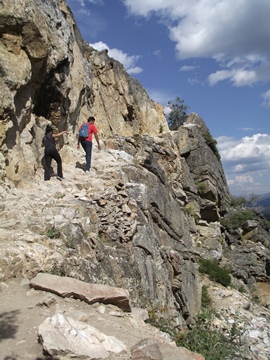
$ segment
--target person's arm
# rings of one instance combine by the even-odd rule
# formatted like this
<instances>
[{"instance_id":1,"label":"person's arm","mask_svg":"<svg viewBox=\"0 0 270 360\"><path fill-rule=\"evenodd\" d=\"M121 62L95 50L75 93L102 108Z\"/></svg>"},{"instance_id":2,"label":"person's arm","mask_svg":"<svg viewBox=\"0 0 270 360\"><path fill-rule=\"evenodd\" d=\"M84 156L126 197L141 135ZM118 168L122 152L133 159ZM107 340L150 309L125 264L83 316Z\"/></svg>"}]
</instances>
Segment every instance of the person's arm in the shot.
<instances>
[{"instance_id":1,"label":"person's arm","mask_svg":"<svg viewBox=\"0 0 270 360\"><path fill-rule=\"evenodd\" d=\"M52 137L55 138L56 138L64 134L66 134L70 132L68 131L63 131L57 134L52 134Z\"/></svg>"},{"instance_id":2,"label":"person's arm","mask_svg":"<svg viewBox=\"0 0 270 360\"><path fill-rule=\"evenodd\" d=\"M98 145L98 149L101 150L101 146L99 140L98 134L96 133L94 133L94 135Z\"/></svg>"}]
</instances>

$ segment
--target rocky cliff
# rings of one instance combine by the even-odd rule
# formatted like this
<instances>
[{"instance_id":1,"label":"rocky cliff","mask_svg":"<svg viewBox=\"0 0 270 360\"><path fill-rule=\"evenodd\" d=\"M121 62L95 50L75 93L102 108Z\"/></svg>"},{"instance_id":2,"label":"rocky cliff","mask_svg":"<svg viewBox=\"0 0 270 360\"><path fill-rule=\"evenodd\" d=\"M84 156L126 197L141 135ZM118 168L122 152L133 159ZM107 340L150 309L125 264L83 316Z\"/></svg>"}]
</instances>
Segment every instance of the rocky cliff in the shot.
<instances>
[{"instance_id":1,"label":"rocky cliff","mask_svg":"<svg viewBox=\"0 0 270 360\"><path fill-rule=\"evenodd\" d=\"M103 284L124 288L129 291L132 306L148 308L174 319L175 326L184 330L194 322L201 305L202 276L197 269L200 258L215 260L230 272L234 289L244 288L250 299L256 299L269 307L270 251L270 238L267 225L259 213L236 227L230 225L233 214L244 212L242 208L233 208L223 169L206 124L197 114L192 113L185 124L176 131L169 132L162 106L152 101L139 83L128 75L121 64L108 56L106 51L98 52L87 45L82 39L73 17L64 0L11 0L7 3L0 0L0 66L1 70L0 137L1 218L0 239L0 276L2 281L19 276L30 279L40 272L72 277L92 283ZM49 122L58 131L71 130L58 144L64 165L64 181L60 184L53 177L49 183L44 183L42 166L43 150L40 146L45 127ZM84 154L76 148L78 127L90 114L96 117L102 144L101 153L94 147L94 159L90 177L83 173Z\"/></svg>"},{"instance_id":2,"label":"rocky cliff","mask_svg":"<svg viewBox=\"0 0 270 360\"><path fill-rule=\"evenodd\" d=\"M99 53L83 42L72 15L65 1L35 1L13 0L9 2L1 2L1 22L0 26L1 38L0 64L1 68L1 107L0 111L1 121L0 137L1 145L1 179L6 175L13 181L33 175L40 160L38 151L45 124L49 121L59 130L70 129L75 135L79 125L90 115L97 116L100 134L107 136L111 134L127 135L147 133L151 136L168 130L162 107L151 100L140 84L126 73L120 63L108 57L105 51Z\"/></svg>"}]
</instances>

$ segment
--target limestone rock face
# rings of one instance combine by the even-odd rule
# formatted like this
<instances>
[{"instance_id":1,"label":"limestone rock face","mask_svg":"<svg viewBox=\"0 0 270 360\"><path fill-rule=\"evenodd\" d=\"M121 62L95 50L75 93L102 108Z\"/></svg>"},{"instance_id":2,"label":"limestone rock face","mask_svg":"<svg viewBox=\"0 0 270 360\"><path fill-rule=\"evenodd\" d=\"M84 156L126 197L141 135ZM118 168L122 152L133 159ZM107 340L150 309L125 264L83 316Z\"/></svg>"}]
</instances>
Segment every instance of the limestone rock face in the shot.
<instances>
[{"instance_id":1,"label":"limestone rock face","mask_svg":"<svg viewBox=\"0 0 270 360\"><path fill-rule=\"evenodd\" d=\"M123 65L113 59L108 57L106 50L98 52L90 48L86 47L85 52L88 61L91 68L93 85L93 99L91 103L91 113L97 117L99 126L102 133L106 135L115 134L130 136L134 134L147 134L152 136L168 130L168 126L164 115L162 106L149 99L148 94L137 80L129 76L124 69Z\"/></svg>"},{"instance_id":2,"label":"limestone rock face","mask_svg":"<svg viewBox=\"0 0 270 360\"><path fill-rule=\"evenodd\" d=\"M64 0L54 0L47 2L40 0L12 0L0 3L0 66L2 75L0 82L0 137L1 155L0 178L6 177L12 181L19 181L34 174L42 159L41 140L46 124L51 122L57 131L70 130L69 140L60 141L59 146L69 143L76 143L78 126L92 114L96 117L100 135L108 136L113 133L124 134L142 133L157 134L168 129L162 107L151 100L141 85L127 74L120 63L108 57L106 51L98 52L87 45L82 39L69 8Z\"/></svg>"}]
</instances>

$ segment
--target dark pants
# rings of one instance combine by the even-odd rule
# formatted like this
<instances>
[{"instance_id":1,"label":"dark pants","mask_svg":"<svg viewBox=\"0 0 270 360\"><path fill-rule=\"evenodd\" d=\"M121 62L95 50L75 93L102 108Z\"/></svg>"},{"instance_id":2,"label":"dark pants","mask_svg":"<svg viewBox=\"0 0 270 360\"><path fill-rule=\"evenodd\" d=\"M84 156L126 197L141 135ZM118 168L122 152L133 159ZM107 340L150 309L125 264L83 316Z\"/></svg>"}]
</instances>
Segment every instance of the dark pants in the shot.
<instances>
[{"instance_id":1,"label":"dark pants","mask_svg":"<svg viewBox=\"0 0 270 360\"><path fill-rule=\"evenodd\" d=\"M61 177L61 178L63 177L62 168L62 161L60 156L56 148L45 149L45 173L44 180L50 180L50 172L52 159L54 159L57 163L57 176Z\"/></svg>"},{"instance_id":2,"label":"dark pants","mask_svg":"<svg viewBox=\"0 0 270 360\"><path fill-rule=\"evenodd\" d=\"M92 146L92 142L85 140L84 139L81 143L82 146L86 154L86 171L89 171L91 166L91 160Z\"/></svg>"}]
</instances>

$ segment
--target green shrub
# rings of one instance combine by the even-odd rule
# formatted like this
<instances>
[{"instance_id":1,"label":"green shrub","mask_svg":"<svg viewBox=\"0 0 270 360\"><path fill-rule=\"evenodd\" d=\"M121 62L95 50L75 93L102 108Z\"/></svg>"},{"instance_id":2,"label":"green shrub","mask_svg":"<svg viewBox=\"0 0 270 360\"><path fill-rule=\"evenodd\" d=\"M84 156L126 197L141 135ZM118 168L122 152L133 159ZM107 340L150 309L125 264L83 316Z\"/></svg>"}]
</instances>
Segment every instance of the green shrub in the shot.
<instances>
[{"instance_id":1,"label":"green shrub","mask_svg":"<svg viewBox=\"0 0 270 360\"><path fill-rule=\"evenodd\" d=\"M241 285L238 290L239 292L244 294L244 293L248 292L247 291L244 285Z\"/></svg>"},{"instance_id":2,"label":"green shrub","mask_svg":"<svg viewBox=\"0 0 270 360\"><path fill-rule=\"evenodd\" d=\"M265 218L263 218L262 222L263 220L263 224L267 231L268 230L270 229L270 221L269 221Z\"/></svg>"},{"instance_id":3,"label":"green shrub","mask_svg":"<svg viewBox=\"0 0 270 360\"><path fill-rule=\"evenodd\" d=\"M221 220L221 224L227 228L231 228L236 229L241 227L245 221L254 219L254 212L250 210L245 210L241 211L238 211L231 214L222 219Z\"/></svg>"},{"instance_id":4,"label":"green shrub","mask_svg":"<svg viewBox=\"0 0 270 360\"><path fill-rule=\"evenodd\" d=\"M168 334L173 338L175 336L175 332L174 330L175 326L174 319L173 317L166 317L166 314L167 310L165 309L159 309L155 307L148 312L149 316L149 319L145 322L155 327L159 329L159 330Z\"/></svg>"},{"instance_id":5,"label":"green shrub","mask_svg":"<svg viewBox=\"0 0 270 360\"><path fill-rule=\"evenodd\" d=\"M217 143L217 142L212 136L209 131L206 131L202 134L205 140L207 145L208 145L215 155L220 162L220 160L221 158L216 145Z\"/></svg>"},{"instance_id":6,"label":"green shrub","mask_svg":"<svg viewBox=\"0 0 270 360\"><path fill-rule=\"evenodd\" d=\"M201 306L204 308L210 308L211 304L212 304L212 300L208 292L208 287L204 285L202 287L201 302Z\"/></svg>"},{"instance_id":7,"label":"green shrub","mask_svg":"<svg viewBox=\"0 0 270 360\"><path fill-rule=\"evenodd\" d=\"M203 182L200 182L196 183L197 188L198 192L200 195L204 194L204 193L207 189L208 186L207 183L202 181Z\"/></svg>"},{"instance_id":8,"label":"green shrub","mask_svg":"<svg viewBox=\"0 0 270 360\"><path fill-rule=\"evenodd\" d=\"M196 209L194 203L191 202L189 203L184 207L182 208L184 212L185 213L191 216L195 216L196 214Z\"/></svg>"},{"instance_id":9,"label":"green shrub","mask_svg":"<svg viewBox=\"0 0 270 360\"><path fill-rule=\"evenodd\" d=\"M192 325L189 331L185 332L185 333L177 331L173 317L169 318L164 318L164 311L156 308L149 311L149 319L147 322L153 326L170 335L173 341L179 346L184 347L192 351L203 355L206 360L218 360L237 355L235 351L239 350L233 341L236 337L237 333L237 329L234 325L231 330L230 337L226 338L221 331L213 329L213 325L214 313L210 310L204 309L197 315L196 324ZM209 305L210 299L206 285L202 291L202 302L207 306ZM231 357L235 359L240 357Z\"/></svg>"},{"instance_id":10,"label":"green shrub","mask_svg":"<svg viewBox=\"0 0 270 360\"><path fill-rule=\"evenodd\" d=\"M207 310L203 310L197 317L197 321L195 325L192 326L190 331L184 334L180 334L174 339L178 347L179 346L184 347L192 351L200 354L204 356L206 360L218 360L235 355L236 350L236 346L228 339L218 330L214 330L212 326L213 320L213 313Z\"/></svg>"},{"instance_id":11,"label":"green shrub","mask_svg":"<svg viewBox=\"0 0 270 360\"><path fill-rule=\"evenodd\" d=\"M230 205L233 207L246 206L248 203L248 201L246 197L244 196L231 196L231 200Z\"/></svg>"},{"instance_id":12,"label":"green shrub","mask_svg":"<svg viewBox=\"0 0 270 360\"><path fill-rule=\"evenodd\" d=\"M52 227L47 229L46 234L50 239L59 238L60 238L60 234L61 235L59 230L57 230L54 226Z\"/></svg>"},{"instance_id":13,"label":"green shrub","mask_svg":"<svg viewBox=\"0 0 270 360\"><path fill-rule=\"evenodd\" d=\"M231 201L230 205L233 207L237 207L244 206L254 207L256 204L258 200L258 196L252 193L253 194L245 195L246 196L242 195L238 196L234 195L231 196Z\"/></svg>"},{"instance_id":14,"label":"green shrub","mask_svg":"<svg viewBox=\"0 0 270 360\"><path fill-rule=\"evenodd\" d=\"M231 277L228 271L225 269L221 267L214 261L205 259L201 259L200 261L199 270L201 273L210 275L209 276L210 280L217 282L226 287L230 285L231 283Z\"/></svg>"}]
</instances>

